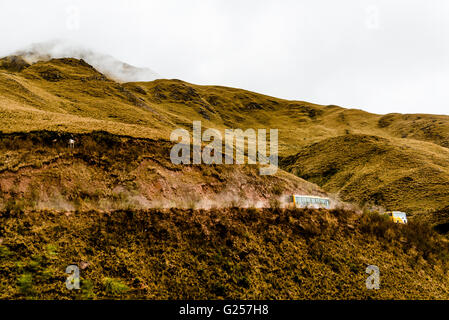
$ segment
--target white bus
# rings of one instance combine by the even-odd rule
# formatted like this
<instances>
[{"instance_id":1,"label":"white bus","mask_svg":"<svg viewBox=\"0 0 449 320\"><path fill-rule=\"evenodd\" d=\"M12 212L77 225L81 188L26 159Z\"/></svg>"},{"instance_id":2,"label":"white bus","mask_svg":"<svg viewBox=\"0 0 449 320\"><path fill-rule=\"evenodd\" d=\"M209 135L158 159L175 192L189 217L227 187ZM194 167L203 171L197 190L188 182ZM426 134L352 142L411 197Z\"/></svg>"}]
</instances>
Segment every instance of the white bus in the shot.
<instances>
[{"instance_id":1,"label":"white bus","mask_svg":"<svg viewBox=\"0 0 449 320\"><path fill-rule=\"evenodd\" d=\"M329 209L330 207L330 199L317 196L303 195L292 195L291 199L295 207L304 208L308 207L313 208L324 208Z\"/></svg>"}]
</instances>

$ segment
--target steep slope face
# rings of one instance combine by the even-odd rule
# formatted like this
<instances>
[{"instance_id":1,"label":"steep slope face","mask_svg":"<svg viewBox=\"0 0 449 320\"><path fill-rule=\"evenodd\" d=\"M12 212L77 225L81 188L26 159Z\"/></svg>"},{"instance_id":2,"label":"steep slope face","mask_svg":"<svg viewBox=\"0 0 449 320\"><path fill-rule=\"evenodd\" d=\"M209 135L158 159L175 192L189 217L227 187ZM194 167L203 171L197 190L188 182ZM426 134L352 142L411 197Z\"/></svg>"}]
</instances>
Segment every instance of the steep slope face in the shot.
<instances>
[{"instance_id":1,"label":"steep slope face","mask_svg":"<svg viewBox=\"0 0 449 320\"><path fill-rule=\"evenodd\" d=\"M0 210L18 212L39 209L49 209L61 211L85 210L89 209L106 210L129 208L202 208L235 206L244 207L267 207L278 204L285 194L304 193L327 196L320 188L293 175L279 170L277 174L272 176L260 176L258 165L173 165L170 160L171 143L165 140L139 139L123 136L112 135L106 132L95 132L88 134L70 134L58 132L43 131L24 134L0 134ZM69 148L67 144L69 139L76 140L75 148Z\"/></svg>"},{"instance_id":2,"label":"steep slope face","mask_svg":"<svg viewBox=\"0 0 449 320\"><path fill-rule=\"evenodd\" d=\"M337 193L345 200L362 204L369 203L382 206L391 210L402 210L412 213L426 213L434 209L439 209L447 205L449 201L449 149L421 142L414 145L400 141L365 135L349 135L327 139L302 148L296 155L284 158L281 162L281 166L287 170L305 179L318 184L326 190Z\"/></svg>"}]
</instances>

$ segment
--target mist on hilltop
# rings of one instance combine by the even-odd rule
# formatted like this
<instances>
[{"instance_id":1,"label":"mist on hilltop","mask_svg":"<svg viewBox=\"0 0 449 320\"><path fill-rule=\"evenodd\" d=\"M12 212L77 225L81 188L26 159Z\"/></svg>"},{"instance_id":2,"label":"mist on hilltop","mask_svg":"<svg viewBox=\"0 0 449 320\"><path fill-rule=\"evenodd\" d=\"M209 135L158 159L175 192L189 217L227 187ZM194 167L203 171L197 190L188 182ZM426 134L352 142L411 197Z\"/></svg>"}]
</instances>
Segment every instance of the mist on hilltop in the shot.
<instances>
[{"instance_id":1,"label":"mist on hilltop","mask_svg":"<svg viewBox=\"0 0 449 320\"><path fill-rule=\"evenodd\" d=\"M84 60L102 73L115 80L121 82L151 81L162 77L149 68L144 68L136 67L121 61L109 55L97 52L73 43L63 40L54 40L49 42L35 43L25 48L16 51L11 54L20 56L30 64L44 60L49 60L55 58L75 58Z\"/></svg>"}]
</instances>

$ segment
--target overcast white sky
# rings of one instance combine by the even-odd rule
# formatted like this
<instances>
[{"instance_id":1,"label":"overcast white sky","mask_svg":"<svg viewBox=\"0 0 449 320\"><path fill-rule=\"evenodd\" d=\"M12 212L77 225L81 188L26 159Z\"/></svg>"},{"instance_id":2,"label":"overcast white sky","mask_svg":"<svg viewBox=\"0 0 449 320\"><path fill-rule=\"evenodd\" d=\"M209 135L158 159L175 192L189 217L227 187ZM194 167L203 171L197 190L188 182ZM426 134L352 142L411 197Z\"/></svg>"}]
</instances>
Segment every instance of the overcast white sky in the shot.
<instances>
[{"instance_id":1,"label":"overcast white sky","mask_svg":"<svg viewBox=\"0 0 449 320\"><path fill-rule=\"evenodd\" d=\"M56 38L68 40L140 67L149 67L165 78L176 78L199 84L216 84L242 88L283 98L309 101L321 104L334 104L380 113L396 112L449 114L449 1L445 0L170 0L157 1L143 0L67 0L41 1L0 0L0 55L5 55L34 43L48 41Z\"/></svg>"}]
</instances>

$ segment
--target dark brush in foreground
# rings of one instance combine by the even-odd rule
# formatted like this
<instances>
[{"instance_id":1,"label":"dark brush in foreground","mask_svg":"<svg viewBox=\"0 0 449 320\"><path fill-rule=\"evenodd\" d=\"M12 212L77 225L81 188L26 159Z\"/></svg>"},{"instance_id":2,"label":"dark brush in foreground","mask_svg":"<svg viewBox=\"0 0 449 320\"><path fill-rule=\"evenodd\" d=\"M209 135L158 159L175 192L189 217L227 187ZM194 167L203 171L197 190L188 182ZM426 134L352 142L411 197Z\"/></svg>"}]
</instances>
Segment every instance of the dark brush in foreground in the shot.
<instances>
[{"instance_id":1,"label":"dark brush in foreground","mask_svg":"<svg viewBox=\"0 0 449 320\"><path fill-rule=\"evenodd\" d=\"M3 212L0 218L0 298L5 299L449 299L449 247L447 241L423 222L411 221L406 225L393 224L387 217L373 213L358 214L343 210L224 208L208 210L122 210L110 212L91 211L66 213L47 211L21 213ZM67 290L65 269L70 265L78 266L80 274L80 289ZM367 290L366 279L370 276L365 272L368 265L378 266L380 273L380 289Z\"/></svg>"}]
</instances>

